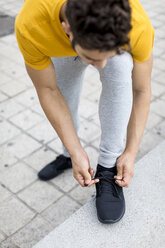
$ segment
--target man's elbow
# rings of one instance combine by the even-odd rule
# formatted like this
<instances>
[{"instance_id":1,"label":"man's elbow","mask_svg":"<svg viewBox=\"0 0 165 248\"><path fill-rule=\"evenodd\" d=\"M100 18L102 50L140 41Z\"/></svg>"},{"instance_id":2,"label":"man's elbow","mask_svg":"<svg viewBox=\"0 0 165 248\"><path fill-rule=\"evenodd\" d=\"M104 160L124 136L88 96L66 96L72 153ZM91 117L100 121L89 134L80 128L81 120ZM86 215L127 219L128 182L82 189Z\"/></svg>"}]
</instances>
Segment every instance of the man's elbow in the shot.
<instances>
[{"instance_id":1,"label":"man's elbow","mask_svg":"<svg viewBox=\"0 0 165 248\"><path fill-rule=\"evenodd\" d=\"M134 89L133 92L133 98L135 99L137 98L149 103L151 102L152 92L151 87L146 87L148 88L140 89Z\"/></svg>"}]
</instances>

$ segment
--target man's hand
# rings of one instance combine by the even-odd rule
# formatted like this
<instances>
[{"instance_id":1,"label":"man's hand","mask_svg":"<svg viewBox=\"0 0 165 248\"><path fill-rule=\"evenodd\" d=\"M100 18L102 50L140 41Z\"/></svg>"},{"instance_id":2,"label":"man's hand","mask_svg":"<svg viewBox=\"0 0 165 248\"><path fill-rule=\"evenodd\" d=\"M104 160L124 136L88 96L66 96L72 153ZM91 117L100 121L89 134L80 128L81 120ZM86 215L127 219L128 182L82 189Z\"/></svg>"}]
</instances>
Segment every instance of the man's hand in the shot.
<instances>
[{"instance_id":1,"label":"man's hand","mask_svg":"<svg viewBox=\"0 0 165 248\"><path fill-rule=\"evenodd\" d=\"M90 164L88 156L84 150L81 151L76 154L77 155L71 156L73 171L74 178L77 180L82 187L86 186L90 186L94 184L95 183L99 182L99 179L93 180L91 180L94 174L94 172L92 168L91 169Z\"/></svg>"},{"instance_id":2,"label":"man's hand","mask_svg":"<svg viewBox=\"0 0 165 248\"><path fill-rule=\"evenodd\" d=\"M128 187L133 176L134 172L134 157L129 154L125 152L119 157L118 158L116 163L117 169L117 176L114 176L116 184L117 184L122 187Z\"/></svg>"}]
</instances>

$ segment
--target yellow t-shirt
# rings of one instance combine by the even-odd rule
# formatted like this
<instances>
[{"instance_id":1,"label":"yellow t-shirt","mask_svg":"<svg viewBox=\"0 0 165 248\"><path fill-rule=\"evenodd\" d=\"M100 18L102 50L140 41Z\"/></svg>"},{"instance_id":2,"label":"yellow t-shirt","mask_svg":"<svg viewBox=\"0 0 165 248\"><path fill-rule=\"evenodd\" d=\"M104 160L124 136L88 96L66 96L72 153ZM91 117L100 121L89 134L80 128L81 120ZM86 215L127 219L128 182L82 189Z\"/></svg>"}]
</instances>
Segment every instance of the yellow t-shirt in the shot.
<instances>
[{"instance_id":1,"label":"yellow t-shirt","mask_svg":"<svg viewBox=\"0 0 165 248\"><path fill-rule=\"evenodd\" d=\"M26 0L21 11L16 19L15 26L15 30L18 43L20 49L24 58L26 64L35 69L40 70L44 69L50 65L51 61L51 57L58 57L77 56L77 53L73 49L71 45L68 37L62 28L59 16L60 10L63 4L67 0ZM151 53L153 45L154 35L154 30L146 13L138 0L130 0L130 4L132 11L132 18L131 22L133 27L130 33L131 52L133 59L137 62L142 62L146 61L149 57Z\"/></svg>"}]
</instances>

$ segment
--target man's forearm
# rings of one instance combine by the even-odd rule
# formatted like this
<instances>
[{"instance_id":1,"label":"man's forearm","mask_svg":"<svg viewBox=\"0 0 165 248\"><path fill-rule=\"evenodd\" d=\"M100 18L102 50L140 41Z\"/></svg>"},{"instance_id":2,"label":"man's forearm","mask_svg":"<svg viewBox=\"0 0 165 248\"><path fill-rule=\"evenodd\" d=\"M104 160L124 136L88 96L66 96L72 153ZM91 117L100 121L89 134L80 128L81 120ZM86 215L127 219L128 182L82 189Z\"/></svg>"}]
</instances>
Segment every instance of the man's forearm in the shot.
<instances>
[{"instance_id":1,"label":"man's forearm","mask_svg":"<svg viewBox=\"0 0 165 248\"><path fill-rule=\"evenodd\" d=\"M149 111L150 102L151 98L151 93L149 89L147 92L136 92L136 90L133 94L133 104L132 111L129 122L127 130L127 139L125 151L129 152L135 159L140 143L144 130L146 123Z\"/></svg>"},{"instance_id":2,"label":"man's forearm","mask_svg":"<svg viewBox=\"0 0 165 248\"><path fill-rule=\"evenodd\" d=\"M56 90L52 90L48 88L38 92L39 99L42 107L48 119L56 131L61 140L66 148L71 157L73 155L77 152L82 149L80 142L75 129L72 117L71 112L63 96L57 86Z\"/></svg>"}]
</instances>

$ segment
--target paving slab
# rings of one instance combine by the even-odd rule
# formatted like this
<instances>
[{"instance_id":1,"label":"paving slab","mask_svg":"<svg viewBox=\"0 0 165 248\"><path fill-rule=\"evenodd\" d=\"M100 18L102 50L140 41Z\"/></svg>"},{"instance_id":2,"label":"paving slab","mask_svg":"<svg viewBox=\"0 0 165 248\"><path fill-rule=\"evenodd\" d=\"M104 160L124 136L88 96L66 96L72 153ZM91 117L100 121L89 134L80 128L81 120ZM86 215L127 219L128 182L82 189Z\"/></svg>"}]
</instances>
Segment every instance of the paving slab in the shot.
<instances>
[{"instance_id":1,"label":"paving slab","mask_svg":"<svg viewBox=\"0 0 165 248\"><path fill-rule=\"evenodd\" d=\"M5 171L1 173L0 174L0 183L2 183L7 188L14 193L16 193L26 187L37 179L37 176L33 169L26 165L22 162L20 162L9 168Z\"/></svg>"},{"instance_id":2,"label":"paving slab","mask_svg":"<svg viewBox=\"0 0 165 248\"><path fill-rule=\"evenodd\" d=\"M0 125L0 130L4 130L3 131L1 134L0 144L2 144L7 141L14 137L15 136L17 136L20 132L20 130L9 123L5 120L1 120Z\"/></svg>"},{"instance_id":3,"label":"paving slab","mask_svg":"<svg viewBox=\"0 0 165 248\"><path fill-rule=\"evenodd\" d=\"M35 125L41 122L42 122L43 118L38 114L31 110L28 109L12 117L10 120L13 124L24 130L30 129L31 128Z\"/></svg>"},{"instance_id":4,"label":"paving slab","mask_svg":"<svg viewBox=\"0 0 165 248\"><path fill-rule=\"evenodd\" d=\"M26 206L20 201L13 196L12 196L4 200L0 205L0 230L1 230L8 236L9 236L16 232L30 221L31 221L35 214Z\"/></svg>"},{"instance_id":5,"label":"paving slab","mask_svg":"<svg viewBox=\"0 0 165 248\"><path fill-rule=\"evenodd\" d=\"M7 15L1 12L0 13L0 21L1 23L0 36L1 37L5 35L7 35L14 32L14 26L15 18Z\"/></svg>"},{"instance_id":6,"label":"paving slab","mask_svg":"<svg viewBox=\"0 0 165 248\"><path fill-rule=\"evenodd\" d=\"M26 204L39 213L46 209L48 207L53 203L59 199L62 195L62 193L56 189L51 185L42 181L37 181L27 188L20 193L18 195L19 198L23 200Z\"/></svg>"},{"instance_id":7,"label":"paving slab","mask_svg":"<svg viewBox=\"0 0 165 248\"><path fill-rule=\"evenodd\" d=\"M40 216L36 216L34 219L23 228L16 233L11 237L11 241L19 247L22 248L30 248L37 242L52 230L53 228L49 222L45 220ZM10 245L9 248L11 248Z\"/></svg>"},{"instance_id":8,"label":"paving slab","mask_svg":"<svg viewBox=\"0 0 165 248\"><path fill-rule=\"evenodd\" d=\"M28 165L38 171L40 171L45 165L49 163L55 159L57 155L52 151L45 147L42 147L42 148L33 153L31 156L27 156L24 160Z\"/></svg>"},{"instance_id":9,"label":"paving slab","mask_svg":"<svg viewBox=\"0 0 165 248\"><path fill-rule=\"evenodd\" d=\"M22 134L10 140L4 145L4 150L6 151L6 155L8 153L10 153L21 159L22 158L29 155L37 149L41 147L41 145L33 139L27 135L22 133Z\"/></svg>"},{"instance_id":10,"label":"paving slab","mask_svg":"<svg viewBox=\"0 0 165 248\"><path fill-rule=\"evenodd\" d=\"M69 197L67 196L63 196L60 200L53 204L47 209L42 213L42 216L46 219L55 227L62 223L63 222L69 217L77 210L79 209L81 205L77 203L77 202L73 200ZM66 206L68 207L65 207Z\"/></svg>"},{"instance_id":11,"label":"paving slab","mask_svg":"<svg viewBox=\"0 0 165 248\"><path fill-rule=\"evenodd\" d=\"M0 242L2 242L5 238L5 237L1 232L0 234Z\"/></svg>"},{"instance_id":12,"label":"paving slab","mask_svg":"<svg viewBox=\"0 0 165 248\"><path fill-rule=\"evenodd\" d=\"M66 170L61 174L57 177L53 178L51 181L54 185L58 186L62 191L67 192L69 191L78 184L77 180L73 177L73 170L71 169L67 169L69 170Z\"/></svg>"},{"instance_id":13,"label":"paving slab","mask_svg":"<svg viewBox=\"0 0 165 248\"><path fill-rule=\"evenodd\" d=\"M86 247L91 248L96 247L103 248L133 248L153 248L155 247L164 248L165 238L165 214L164 216L165 208L165 181L164 177L165 169L165 141L164 141L139 161L135 166L135 175L130 187L124 190L125 191L126 205L126 213L122 220L115 224L103 224L98 221L96 214L95 201L95 197L88 202L68 219L62 224L51 232L43 239L32 248L78 248L76 247L82 248Z\"/></svg>"}]
</instances>

